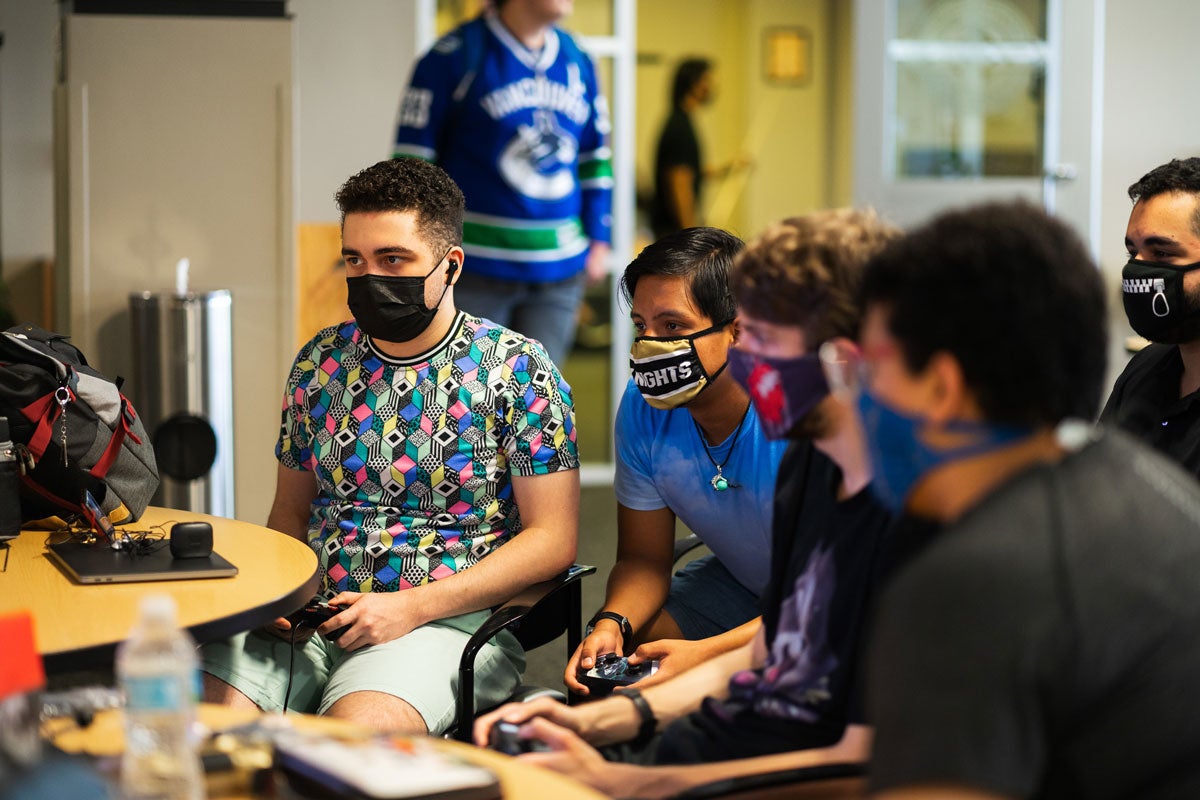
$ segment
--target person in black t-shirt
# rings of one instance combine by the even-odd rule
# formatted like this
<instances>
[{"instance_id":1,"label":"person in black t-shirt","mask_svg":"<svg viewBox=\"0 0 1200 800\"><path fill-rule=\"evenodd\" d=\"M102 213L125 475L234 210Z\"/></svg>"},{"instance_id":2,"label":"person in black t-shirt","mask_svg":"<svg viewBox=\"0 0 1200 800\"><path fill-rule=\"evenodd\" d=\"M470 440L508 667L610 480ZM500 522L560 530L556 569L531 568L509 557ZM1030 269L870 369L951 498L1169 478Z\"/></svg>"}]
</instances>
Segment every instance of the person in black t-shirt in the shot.
<instances>
[{"instance_id":1,"label":"person in black t-shirt","mask_svg":"<svg viewBox=\"0 0 1200 800\"><path fill-rule=\"evenodd\" d=\"M1150 171L1127 190L1134 203L1124 240L1130 257L1122 273L1123 300L1128 319L1136 332L1154 343L1135 354L1117 380L1101 416L1101 421L1127 430L1181 463L1191 473L1200 477L1200 158L1175 159Z\"/></svg>"},{"instance_id":2,"label":"person in black t-shirt","mask_svg":"<svg viewBox=\"0 0 1200 800\"><path fill-rule=\"evenodd\" d=\"M1177 465L1127 434L1091 427L1105 374L1107 318L1102 281L1082 241L1064 224L1029 203L996 203L943 214L887 248L867 265L862 290L864 320L858 369L860 414L874 472L871 486L890 507L942 522L940 534L888 579L873 622L867 665L867 708L875 733L870 768L870 788L885 800L1001 798L1162 800L1200 796L1200 699L1193 690L1200 660L1200 485Z\"/></svg>"},{"instance_id":3,"label":"person in black t-shirt","mask_svg":"<svg viewBox=\"0 0 1200 800\"><path fill-rule=\"evenodd\" d=\"M715 93L712 62L703 58L687 58L679 64L674 77L672 91L672 108L658 139L655 158L655 191L651 213L651 226L657 239L670 233L700 225L700 202L705 179L721 177L749 163L742 157L720 167L706 168L692 116L697 109L712 102Z\"/></svg>"},{"instance_id":4,"label":"person in black t-shirt","mask_svg":"<svg viewBox=\"0 0 1200 800\"><path fill-rule=\"evenodd\" d=\"M521 756L620 796L663 797L712 780L779 769L866 758L867 731L862 725L856 684L863 625L887 547L893 517L866 489L870 479L852 409L843 398L831 396L817 352L822 342L855 334L859 319L854 298L862 263L899 233L869 213L841 209L785 220L766 231L736 259L731 284L739 303L739 345L730 352L730 371L748 390L769 434L794 440L780 467L774 508L771 578L763 597L763 626L755 641L643 691L623 690L611 698L571 708L547 699L509 705L480 718L475 729L476 742L486 743L492 724L501 719L521 725L521 736L543 740L553 751ZM637 763L614 764L604 758Z\"/></svg>"},{"instance_id":5,"label":"person in black t-shirt","mask_svg":"<svg viewBox=\"0 0 1200 800\"><path fill-rule=\"evenodd\" d=\"M655 159L655 191L651 223L656 238L699 224L698 205L704 178L700 144L690 115L697 108L712 101L712 65L707 59L691 58L681 62L676 71L673 83L672 109L658 140Z\"/></svg>"}]
</instances>

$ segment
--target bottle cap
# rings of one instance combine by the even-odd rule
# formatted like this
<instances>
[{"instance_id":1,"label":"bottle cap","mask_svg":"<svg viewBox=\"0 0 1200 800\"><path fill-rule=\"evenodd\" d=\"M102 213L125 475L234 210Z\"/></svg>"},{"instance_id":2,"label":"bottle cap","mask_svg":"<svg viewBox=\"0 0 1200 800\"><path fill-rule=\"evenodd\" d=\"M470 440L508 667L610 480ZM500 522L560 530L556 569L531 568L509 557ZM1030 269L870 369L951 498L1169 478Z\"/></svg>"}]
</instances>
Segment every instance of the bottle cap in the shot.
<instances>
[{"instance_id":1,"label":"bottle cap","mask_svg":"<svg viewBox=\"0 0 1200 800\"><path fill-rule=\"evenodd\" d=\"M174 625L177 619L177 610L175 601L169 594L148 594L142 598L139 604L142 620Z\"/></svg>"}]
</instances>

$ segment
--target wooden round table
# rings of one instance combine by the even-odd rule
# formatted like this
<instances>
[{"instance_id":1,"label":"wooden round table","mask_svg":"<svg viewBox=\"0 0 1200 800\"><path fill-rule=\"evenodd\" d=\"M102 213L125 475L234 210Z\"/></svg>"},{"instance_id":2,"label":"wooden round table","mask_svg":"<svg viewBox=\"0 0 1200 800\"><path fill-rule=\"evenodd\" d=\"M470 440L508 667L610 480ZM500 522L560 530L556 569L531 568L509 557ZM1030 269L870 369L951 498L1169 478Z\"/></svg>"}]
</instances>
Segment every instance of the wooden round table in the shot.
<instances>
[{"instance_id":1,"label":"wooden round table","mask_svg":"<svg viewBox=\"0 0 1200 800\"><path fill-rule=\"evenodd\" d=\"M240 570L235 577L89 585L76 584L47 555L45 544L51 532L27 529L10 542L5 571L0 574L0 612L28 610L33 616L36 645L49 674L111 665L114 647L127 637L137 618L140 598L151 591L170 594L178 605L180 622L201 643L257 627L304 606L317 592L319 576L316 556L305 543L277 531L249 523L185 511L150 507L139 521L118 528L138 532L160 524L168 531L174 522L205 521L212 525L214 550Z\"/></svg>"}]
</instances>

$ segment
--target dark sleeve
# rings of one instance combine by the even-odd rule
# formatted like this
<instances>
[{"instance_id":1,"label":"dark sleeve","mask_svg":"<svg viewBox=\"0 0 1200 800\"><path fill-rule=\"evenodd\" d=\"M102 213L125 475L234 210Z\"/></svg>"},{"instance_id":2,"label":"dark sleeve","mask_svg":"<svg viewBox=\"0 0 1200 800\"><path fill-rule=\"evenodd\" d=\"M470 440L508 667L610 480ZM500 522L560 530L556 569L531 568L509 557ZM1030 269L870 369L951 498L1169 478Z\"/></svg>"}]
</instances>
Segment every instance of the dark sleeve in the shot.
<instances>
[{"instance_id":1,"label":"dark sleeve","mask_svg":"<svg viewBox=\"0 0 1200 800\"><path fill-rule=\"evenodd\" d=\"M1100 421L1108 427L1119 427L1144 440L1156 441L1162 432L1158 430L1164 412L1172 405L1177 394L1179 375L1183 373L1181 364L1175 372L1170 362L1179 359L1174 345L1151 344L1133 356L1119 375L1100 416ZM1173 455L1181 461L1183 456Z\"/></svg>"},{"instance_id":2,"label":"dark sleeve","mask_svg":"<svg viewBox=\"0 0 1200 800\"><path fill-rule=\"evenodd\" d=\"M1130 365L1126 365L1126 367L1118 377L1102 410L1099 419L1102 423L1115 424L1120 418L1120 410L1123 403L1129 369Z\"/></svg>"},{"instance_id":3,"label":"dark sleeve","mask_svg":"<svg viewBox=\"0 0 1200 800\"><path fill-rule=\"evenodd\" d=\"M1052 599L995 554L982 558L943 550L935 562L925 554L896 577L883 595L869 652L867 691L868 715L875 729L870 782L874 791L936 783L958 784L1009 796L1029 797L1035 792L1047 757L1046 728L1039 703L1039 664L1050 655L1035 645L1054 604Z\"/></svg>"},{"instance_id":4,"label":"dark sleeve","mask_svg":"<svg viewBox=\"0 0 1200 800\"><path fill-rule=\"evenodd\" d=\"M797 535L797 527L806 491L812 459L812 447L808 439L792 441L784 452L777 471L772 513L772 549L768 582L760 598L760 604L768 645L774 640L780 616L780 608L790 587L789 576L793 568L792 555Z\"/></svg>"}]
</instances>

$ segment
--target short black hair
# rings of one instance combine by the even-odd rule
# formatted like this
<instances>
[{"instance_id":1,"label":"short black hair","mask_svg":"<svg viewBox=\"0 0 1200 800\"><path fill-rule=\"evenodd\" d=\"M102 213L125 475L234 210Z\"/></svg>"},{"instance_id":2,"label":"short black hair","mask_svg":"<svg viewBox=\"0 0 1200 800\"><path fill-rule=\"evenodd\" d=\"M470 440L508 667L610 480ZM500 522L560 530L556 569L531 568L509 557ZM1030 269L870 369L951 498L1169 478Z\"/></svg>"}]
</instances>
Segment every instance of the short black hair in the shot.
<instances>
[{"instance_id":1,"label":"short black hair","mask_svg":"<svg viewBox=\"0 0 1200 800\"><path fill-rule=\"evenodd\" d=\"M709 227L693 227L670 234L645 247L626 268L621 279L621 293L627 304L631 305L638 281L644 276L655 275L688 278L690 291L698 309L712 320L713 324L725 324L736 317L736 305L730 289L729 276L734 257L745 247L741 239L725 231Z\"/></svg>"},{"instance_id":2,"label":"short black hair","mask_svg":"<svg viewBox=\"0 0 1200 800\"><path fill-rule=\"evenodd\" d=\"M961 366L966 381L988 422L1035 427L1053 425L1068 417L1093 419L1098 410L1106 367L1107 325L1104 290L1100 274L1079 237L1065 224L1028 202L990 203L942 214L888 246L865 267L861 294L864 310L880 307L911 371L922 371L935 353L948 352Z\"/></svg>"},{"instance_id":3,"label":"short black hair","mask_svg":"<svg viewBox=\"0 0 1200 800\"><path fill-rule=\"evenodd\" d=\"M434 164L419 159L407 157L381 161L353 175L336 192L336 201L343 223L347 214L381 212L415 212L418 232L432 250L440 252L461 244L465 202L462 192L448 174Z\"/></svg>"},{"instance_id":4,"label":"short black hair","mask_svg":"<svg viewBox=\"0 0 1200 800\"><path fill-rule=\"evenodd\" d=\"M679 106L694 87L706 73L710 72L712 68L712 63L709 59L698 57L691 57L683 60L678 66L673 79L672 100L674 106Z\"/></svg>"},{"instance_id":5,"label":"short black hair","mask_svg":"<svg viewBox=\"0 0 1200 800\"><path fill-rule=\"evenodd\" d=\"M1193 231L1200 236L1200 157L1192 157L1184 159L1174 159L1151 170L1128 188L1128 195L1135 204L1140 200L1151 198L1161 194L1178 192L1196 195L1198 202L1192 218Z\"/></svg>"}]
</instances>

